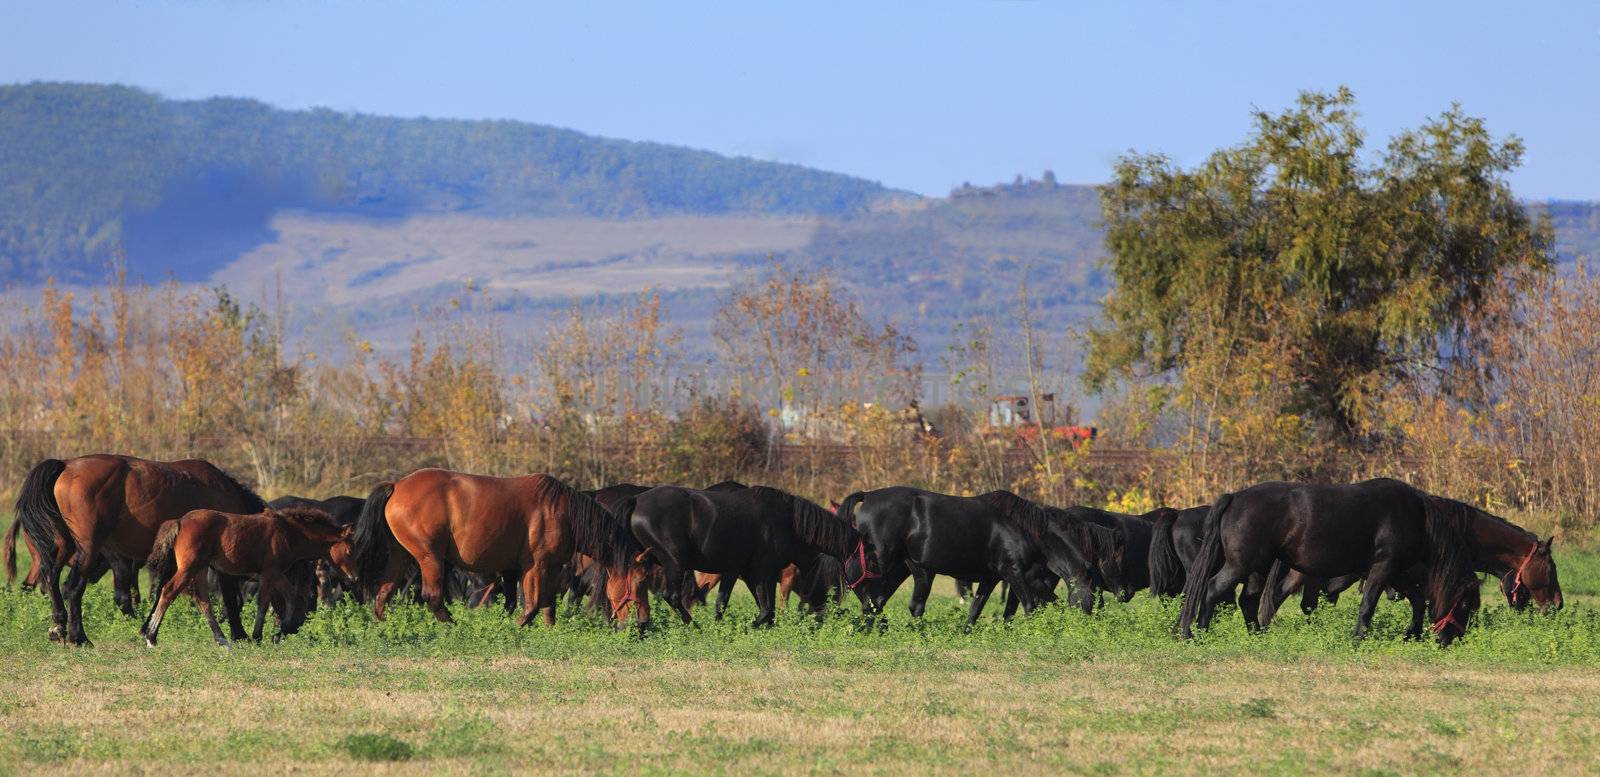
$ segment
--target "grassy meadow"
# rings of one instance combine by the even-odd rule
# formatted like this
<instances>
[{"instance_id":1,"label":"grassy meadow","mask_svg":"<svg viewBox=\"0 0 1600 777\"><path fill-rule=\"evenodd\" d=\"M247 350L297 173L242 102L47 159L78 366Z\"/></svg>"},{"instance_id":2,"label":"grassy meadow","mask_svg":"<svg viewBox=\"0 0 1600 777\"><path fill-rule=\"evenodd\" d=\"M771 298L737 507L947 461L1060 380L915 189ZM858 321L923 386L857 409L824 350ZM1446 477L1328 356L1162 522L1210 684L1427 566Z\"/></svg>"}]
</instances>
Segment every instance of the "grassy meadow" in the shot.
<instances>
[{"instance_id":1,"label":"grassy meadow","mask_svg":"<svg viewBox=\"0 0 1600 777\"><path fill-rule=\"evenodd\" d=\"M441 627L421 607L401 606L383 624L353 605L317 612L300 635L272 644L217 648L193 605L174 605L157 649L144 648L135 623L116 612L104 583L85 598L93 649L67 649L45 642L49 604L36 593L0 592L0 645L11 671L0 692L0 773L26 774L189 770L426 773L618 772L871 773L1006 771L1111 774L1155 774L1249 769L1271 773L1421 774L1455 772L1584 772L1600 761L1600 555L1570 553L1558 557L1569 606L1555 616L1510 613L1496 598L1464 641L1448 650L1399 639L1409 613L1404 603L1382 602L1371 639L1353 644L1354 595L1305 618L1291 605L1270 634L1247 634L1235 612L1223 611L1213 632L1185 645L1168 635L1178 604L1141 597L1088 616L1058 606L1006 625L992 612L965 634L960 603L943 588L921 624L908 619L902 590L884 631L866 631L849 605L819 626L791 610L770 630L752 631L753 600L741 595L727 620L683 626L657 615L657 629L642 641L583 615L568 615L553 629L516 629L500 611L454 609L459 623Z\"/></svg>"}]
</instances>

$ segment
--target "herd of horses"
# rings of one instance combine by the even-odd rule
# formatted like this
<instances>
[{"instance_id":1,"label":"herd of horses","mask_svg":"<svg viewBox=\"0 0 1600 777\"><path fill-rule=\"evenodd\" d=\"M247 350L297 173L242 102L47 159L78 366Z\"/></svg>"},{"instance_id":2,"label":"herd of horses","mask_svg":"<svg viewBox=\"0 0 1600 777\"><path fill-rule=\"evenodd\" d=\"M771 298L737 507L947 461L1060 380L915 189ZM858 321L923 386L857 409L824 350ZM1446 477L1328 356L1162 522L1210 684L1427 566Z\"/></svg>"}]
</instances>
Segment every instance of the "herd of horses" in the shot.
<instances>
[{"instance_id":1,"label":"herd of horses","mask_svg":"<svg viewBox=\"0 0 1600 777\"><path fill-rule=\"evenodd\" d=\"M269 504L218 467L201 460L160 462L118 454L40 461L25 477L4 549L8 573L14 580L19 529L35 559L26 582L48 594L52 608L51 640L86 646L81 602L86 587L111 572L118 608L136 618L138 567L149 568L151 609L140 632L153 647L165 612L179 595L191 595L220 645L244 638L243 597L252 591L258 604L251 638L260 640L267 610L276 612L280 636L299 627L310 610L347 594L370 605L379 620L396 593L412 597L448 624L450 602L459 597L478 607L499 597L524 626L538 616L553 625L559 597L591 606L622 629L630 616L642 633L648 629L652 595L690 623L693 608L717 590L714 617L721 618L736 581L744 581L757 603L756 627L772 623L781 601L794 594L818 618L851 591L874 621L903 582L912 579L911 614L920 618L937 574L955 578L968 602L967 624L975 623L997 586L1002 586L1006 617L1053 602L1063 582L1068 604L1092 613L1108 594L1126 602L1138 592L1184 597L1176 630L1184 638L1208 626L1219 603L1233 601L1251 629L1266 629L1280 606L1298 591L1306 611L1362 583L1355 637L1365 636L1382 592L1410 601L1412 616L1407 638L1423 638L1427 621L1443 645L1461 636L1479 605L1480 573L1497 576L1510 607L1560 608L1563 600L1549 541L1480 509L1385 478L1342 486L1267 482L1221 496L1211 505L1127 515L1092 508L1047 506L1006 491L959 497L903 486L853 493L828 508L779 489L725 482L702 489L624 484L583 492L547 475L500 478L425 468L377 487L366 497L282 498ZM212 609L211 589L219 590L230 634L225 635Z\"/></svg>"}]
</instances>

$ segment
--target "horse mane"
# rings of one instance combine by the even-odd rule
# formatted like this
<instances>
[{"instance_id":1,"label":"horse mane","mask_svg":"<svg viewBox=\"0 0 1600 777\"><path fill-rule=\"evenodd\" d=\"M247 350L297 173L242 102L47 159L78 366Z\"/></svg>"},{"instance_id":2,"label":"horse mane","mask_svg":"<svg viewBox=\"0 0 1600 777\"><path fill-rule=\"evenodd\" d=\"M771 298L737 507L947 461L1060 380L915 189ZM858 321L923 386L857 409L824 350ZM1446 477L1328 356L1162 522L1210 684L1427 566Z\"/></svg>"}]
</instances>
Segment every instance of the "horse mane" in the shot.
<instances>
[{"instance_id":1,"label":"horse mane","mask_svg":"<svg viewBox=\"0 0 1600 777\"><path fill-rule=\"evenodd\" d=\"M211 464L211 469L221 480L225 486L235 491L237 496L241 497L245 502L245 508L248 513L264 512L268 507L264 500L251 489L221 467Z\"/></svg>"},{"instance_id":2,"label":"horse mane","mask_svg":"<svg viewBox=\"0 0 1600 777\"><path fill-rule=\"evenodd\" d=\"M291 523L313 531L337 534L343 531L346 527L338 523L334 517L326 511L315 507L293 506L294 507L272 508L265 511L270 515L284 519Z\"/></svg>"},{"instance_id":3,"label":"horse mane","mask_svg":"<svg viewBox=\"0 0 1600 777\"><path fill-rule=\"evenodd\" d=\"M860 536L856 529L820 505L788 492L765 486L752 486L739 493L748 493L759 499L769 499L782 502L790 514L790 520L793 531L802 542L824 553L841 559L853 552Z\"/></svg>"},{"instance_id":4,"label":"horse mane","mask_svg":"<svg viewBox=\"0 0 1600 777\"><path fill-rule=\"evenodd\" d=\"M1120 526L1113 528L1087 519L1071 510L1036 503L1004 490L996 490L976 497L999 512L1003 518L1014 525L1036 542L1040 541L1052 524L1066 529L1096 561L1096 565L1111 560L1118 548L1116 540L1120 537L1126 542L1126 537Z\"/></svg>"},{"instance_id":5,"label":"horse mane","mask_svg":"<svg viewBox=\"0 0 1600 777\"><path fill-rule=\"evenodd\" d=\"M1015 526L1035 541L1040 541L1048 529L1048 516L1043 506L1005 490L996 490L975 497L997 511L1006 522Z\"/></svg>"},{"instance_id":6,"label":"horse mane","mask_svg":"<svg viewBox=\"0 0 1600 777\"><path fill-rule=\"evenodd\" d=\"M1429 548L1429 567L1427 579L1432 618L1437 622L1449 616L1459 607L1465 609L1460 618L1463 629L1467 620L1478 607L1478 597L1467 595L1477 591L1479 583L1475 570L1475 554L1470 531L1471 512L1475 509L1461 502L1415 490L1424 503L1424 520Z\"/></svg>"},{"instance_id":7,"label":"horse mane","mask_svg":"<svg viewBox=\"0 0 1600 777\"><path fill-rule=\"evenodd\" d=\"M548 474L536 477L533 487L534 498L548 504L556 514L565 516L573 530L575 547L580 552L594 559L612 574L620 574L629 568L637 554L643 551L643 547L633 534L628 524L590 497Z\"/></svg>"}]
</instances>

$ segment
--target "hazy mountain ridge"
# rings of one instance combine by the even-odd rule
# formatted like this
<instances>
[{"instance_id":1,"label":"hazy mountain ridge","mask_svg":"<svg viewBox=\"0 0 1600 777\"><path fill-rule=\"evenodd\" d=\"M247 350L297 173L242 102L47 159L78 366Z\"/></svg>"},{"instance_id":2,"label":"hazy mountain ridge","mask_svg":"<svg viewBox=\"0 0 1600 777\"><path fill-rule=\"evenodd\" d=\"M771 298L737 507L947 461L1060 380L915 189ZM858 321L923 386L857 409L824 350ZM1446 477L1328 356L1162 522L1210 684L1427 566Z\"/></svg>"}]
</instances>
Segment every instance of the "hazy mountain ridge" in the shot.
<instances>
[{"instance_id":1,"label":"hazy mountain ridge","mask_svg":"<svg viewBox=\"0 0 1600 777\"><path fill-rule=\"evenodd\" d=\"M181 279L198 280L271 236L269 221L278 210L294 209L377 218L464 212L494 216L584 216L610 218L680 214L843 214L863 210L890 192L878 184L850 176L660 144L597 138L573 131L523 122L385 118L326 110L286 111L247 99L168 100L132 87L50 83L0 87L0 281L33 282L49 277L94 282L117 249L126 251L130 269L158 278L170 270Z\"/></svg>"},{"instance_id":2,"label":"hazy mountain ridge","mask_svg":"<svg viewBox=\"0 0 1600 777\"><path fill-rule=\"evenodd\" d=\"M1103 271L1099 205L1094 186L1058 184L1051 175L989 187L962 185L945 198L919 198L849 176L674 147L590 137L573 131L516 122L382 118L322 110L284 111L250 100L171 101L128 87L59 84L0 87L0 281L27 285L51 276L72 283L99 284L119 250L136 276L226 284L248 299L282 292L316 335L336 338L348 327L389 345L403 344L420 309L458 296L469 283L486 299L471 309L500 319L508 329L537 331L574 298L607 301L658 288L694 350L709 348L709 322L723 288L775 257L800 268L828 268L855 289L866 309L912 333L933 365L956 324L1015 308L1025 281L1036 324L1056 332L1092 317L1111 284ZM1600 205L1581 202L1531 203L1553 219L1561 258L1600 257Z\"/></svg>"}]
</instances>

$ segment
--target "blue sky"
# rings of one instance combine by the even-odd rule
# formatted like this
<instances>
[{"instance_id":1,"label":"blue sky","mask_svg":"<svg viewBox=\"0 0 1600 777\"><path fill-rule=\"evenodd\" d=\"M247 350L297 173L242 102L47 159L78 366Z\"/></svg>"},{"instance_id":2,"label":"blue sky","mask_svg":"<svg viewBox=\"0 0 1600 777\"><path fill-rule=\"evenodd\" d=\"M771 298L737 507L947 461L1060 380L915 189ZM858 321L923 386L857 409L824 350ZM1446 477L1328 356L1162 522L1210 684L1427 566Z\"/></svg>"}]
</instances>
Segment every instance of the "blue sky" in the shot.
<instances>
[{"instance_id":1,"label":"blue sky","mask_svg":"<svg viewBox=\"0 0 1600 777\"><path fill-rule=\"evenodd\" d=\"M1600 198L1600 3L1226 2L700 3L650 3L8 2L0 7L0 82L59 80L127 83L174 97L248 96L286 107L320 106L390 115L530 120L613 137L653 140L826 168L933 195L964 181L987 183L1052 168L1063 181L1098 182L1125 150L1161 151L1188 163L1243 136L1251 108L1282 108L1303 88L1354 87L1374 143L1459 101L1498 133L1516 132L1528 143L1528 159L1513 183L1525 198Z\"/></svg>"}]
</instances>

